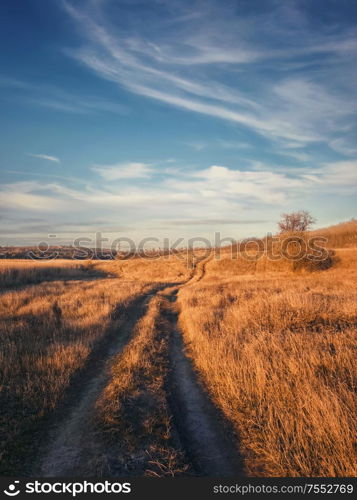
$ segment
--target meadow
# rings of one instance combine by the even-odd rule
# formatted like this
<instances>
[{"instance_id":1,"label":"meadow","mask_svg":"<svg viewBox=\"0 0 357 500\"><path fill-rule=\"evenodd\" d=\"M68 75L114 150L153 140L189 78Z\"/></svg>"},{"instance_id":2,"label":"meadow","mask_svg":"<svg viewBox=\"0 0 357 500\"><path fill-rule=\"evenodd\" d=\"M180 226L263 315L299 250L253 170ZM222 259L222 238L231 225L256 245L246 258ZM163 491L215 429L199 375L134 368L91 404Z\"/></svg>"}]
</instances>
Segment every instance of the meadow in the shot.
<instances>
[{"instance_id":1,"label":"meadow","mask_svg":"<svg viewBox=\"0 0 357 500\"><path fill-rule=\"evenodd\" d=\"M82 369L90 358L91 353L109 333L118 331L125 318L126 309L131 302L149 292L157 282L169 280L173 282L179 281L189 273L184 262L168 259L168 266L161 267L161 275L147 259L139 263L135 270L131 261L127 261L128 271L123 270L123 264L115 262L100 262L97 267L90 261L73 262L68 260L45 262L40 261L6 260L0 261L0 333L0 471L9 475L14 470L20 472L23 466L23 459L33 447L36 436L45 425L45 419L58 405L74 375Z\"/></svg>"},{"instance_id":2,"label":"meadow","mask_svg":"<svg viewBox=\"0 0 357 500\"><path fill-rule=\"evenodd\" d=\"M340 262L329 270L312 273L296 273L270 270L268 266L259 271L251 264L240 270L239 263L228 258L208 264L205 278L197 285L183 289L178 293L181 306L180 322L189 354L211 396L233 425L244 454L246 473L250 475L279 476L350 476L356 474L356 453L354 440L356 435L356 332L357 320L356 307L357 249L344 249L337 252Z\"/></svg>"},{"instance_id":3,"label":"meadow","mask_svg":"<svg viewBox=\"0 0 357 500\"><path fill-rule=\"evenodd\" d=\"M185 413L191 412L189 403L181 408L172 398L177 386L188 381L175 379L172 352L172 339L179 334L183 342L183 352L193 369L187 375L212 405L209 418L222 424L242 459L239 474L251 476L349 476L356 474L356 298L357 258L356 221L312 233L327 236L329 251L323 265L300 265L288 260L273 261L248 249L255 258L246 259L242 252L233 257L230 248L202 260L202 255L167 256L108 261L83 261L59 260L44 262L15 259L0 260L0 474L31 474L39 470L48 475L146 475L150 476L207 475L204 464L189 442L195 439L185 425ZM59 466L56 442L63 432L76 440L72 450L64 449ZM204 415L192 412L191 417L204 427Z\"/></svg>"}]
</instances>

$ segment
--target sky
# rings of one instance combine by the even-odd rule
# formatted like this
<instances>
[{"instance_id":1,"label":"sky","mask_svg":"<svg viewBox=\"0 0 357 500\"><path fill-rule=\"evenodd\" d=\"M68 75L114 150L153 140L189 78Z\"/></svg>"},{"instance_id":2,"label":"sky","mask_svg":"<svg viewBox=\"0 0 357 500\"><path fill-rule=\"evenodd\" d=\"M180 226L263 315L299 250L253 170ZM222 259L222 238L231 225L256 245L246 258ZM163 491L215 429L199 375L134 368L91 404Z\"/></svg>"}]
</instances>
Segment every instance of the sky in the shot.
<instances>
[{"instance_id":1,"label":"sky","mask_svg":"<svg viewBox=\"0 0 357 500\"><path fill-rule=\"evenodd\" d=\"M99 0L2 0L0 8L0 87L1 245L34 244L51 239L51 244L72 242L74 238L92 238L99 231L108 238L127 237L139 241L145 237L157 238L159 247L163 238L206 238L212 241L215 232L237 239L277 232L279 214L300 209L310 210L320 227L351 219L356 213L357 149L357 3L353 0Z\"/></svg>"}]
</instances>

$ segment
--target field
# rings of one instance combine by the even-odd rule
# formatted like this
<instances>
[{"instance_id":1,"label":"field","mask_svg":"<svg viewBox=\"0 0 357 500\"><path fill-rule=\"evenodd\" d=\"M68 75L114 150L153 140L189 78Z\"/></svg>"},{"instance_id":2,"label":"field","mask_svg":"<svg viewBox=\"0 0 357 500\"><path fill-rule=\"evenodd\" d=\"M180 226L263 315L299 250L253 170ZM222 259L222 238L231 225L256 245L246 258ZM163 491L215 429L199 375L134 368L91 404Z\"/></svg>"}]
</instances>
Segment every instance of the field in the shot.
<instances>
[{"instance_id":1,"label":"field","mask_svg":"<svg viewBox=\"0 0 357 500\"><path fill-rule=\"evenodd\" d=\"M327 236L330 251L323 266L299 265L290 260L271 261L267 255L247 260L242 253L232 258L230 249L205 257L201 253L109 261L82 261L60 260L45 262L14 259L0 261L0 429L0 469L2 475L85 476L191 476L204 475L293 476L351 476L356 474L356 338L357 260L356 225L355 221L318 232Z\"/></svg>"},{"instance_id":2,"label":"field","mask_svg":"<svg viewBox=\"0 0 357 500\"><path fill-rule=\"evenodd\" d=\"M356 328L357 324L356 305L357 250L339 250L340 264L328 271L293 276L283 273L250 273L246 269L243 275L229 276L229 265L224 261L208 264L206 279L194 287L182 289L179 295L182 309L180 320L189 353L213 399L233 425L243 449L246 471L251 475L284 476L349 476L355 473L356 458L353 440L355 435Z\"/></svg>"}]
</instances>

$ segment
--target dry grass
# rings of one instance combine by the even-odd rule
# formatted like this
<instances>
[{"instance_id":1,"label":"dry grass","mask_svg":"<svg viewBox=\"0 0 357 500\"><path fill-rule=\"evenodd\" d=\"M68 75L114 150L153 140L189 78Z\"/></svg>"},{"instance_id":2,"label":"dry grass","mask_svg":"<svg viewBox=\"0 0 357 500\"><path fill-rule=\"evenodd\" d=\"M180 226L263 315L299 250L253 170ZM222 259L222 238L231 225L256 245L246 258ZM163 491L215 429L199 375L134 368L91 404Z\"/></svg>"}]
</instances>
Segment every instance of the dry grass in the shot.
<instances>
[{"instance_id":1,"label":"dry grass","mask_svg":"<svg viewBox=\"0 0 357 500\"><path fill-rule=\"evenodd\" d=\"M33 439L33 435L43 424L43 420L59 403L74 374L83 367L93 348L101 338L105 336L110 328L119 328L125 311L126 304L149 287L141 283L132 283L129 287L118 280L100 280L96 281L54 282L28 287L23 290L4 293L0 296L0 418L1 422L0 447L2 473L14 473L21 464L21 458L26 454L27 446Z\"/></svg>"},{"instance_id":2,"label":"dry grass","mask_svg":"<svg viewBox=\"0 0 357 500\"><path fill-rule=\"evenodd\" d=\"M56 280L86 279L97 276L103 276L103 274L95 271L92 264L88 261L80 261L61 260L47 261L21 260L6 260L0 260L0 288L6 288L15 287L47 281Z\"/></svg>"},{"instance_id":3,"label":"dry grass","mask_svg":"<svg viewBox=\"0 0 357 500\"><path fill-rule=\"evenodd\" d=\"M100 433L105 435L108 445L116 441L118 449L117 458L122 475L144 475L156 477L175 476L187 473L187 468L183 454L178 450L172 434L171 420L165 392L165 380L168 367L168 340L169 332L166 324L160 315L164 300L159 294L150 301L147 312L136 326L133 339L121 354L114 359L111 370L111 379L98 403L97 425Z\"/></svg>"},{"instance_id":4,"label":"dry grass","mask_svg":"<svg viewBox=\"0 0 357 500\"><path fill-rule=\"evenodd\" d=\"M192 265L188 265L188 259L193 260L198 257L181 254L149 259L145 258L134 258L126 260L111 260L107 261L93 260L72 260L58 259L50 261L44 261L25 259L0 259L0 288L20 287L24 285L56 280L83 280L107 277L119 278L123 281L179 283L187 280L192 272Z\"/></svg>"},{"instance_id":5,"label":"dry grass","mask_svg":"<svg viewBox=\"0 0 357 500\"><path fill-rule=\"evenodd\" d=\"M352 219L351 221L342 223L326 228L313 231L309 233L312 236L324 236L327 240L326 246L329 248L336 248L357 247L357 219Z\"/></svg>"},{"instance_id":6,"label":"dry grass","mask_svg":"<svg viewBox=\"0 0 357 500\"><path fill-rule=\"evenodd\" d=\"M327 269L335 265L338 260L338 256L336 252L329 252L323 260L316 261L305 258L296 261L284 258L280 258L276 260L271 260L269 256L263 252L258 253L251 251L246 253L248 259L239 253L232 258L231 253L227 252L221 254L219 258L213 257L207 267L210 275L210 279L214 279L220 280L224 278L231 279L238 276L251 275L260 275L270 276L273 280L280 274L292 273L301 275L315 271Z\"/></svg>"},{"instance_id":7,"label":"dry grass","mask_svg":"<svg viewBox=\"0 0 357 500\"><path fill-rule=\"evenodd\" d=\"M241 438L247 473L251 475L278 476L351 476L356 474L355 423L354 413L356 409L356 299L357 249L346 249L338 252L341 261L328 271L302 274L280 269L278 273L267 266L259 270L251 263L244 266L227 258L220 262L210 261L204 281L181 290L179 296L182 310L180 320L186 342L193 361L212 397L233 424Z\"/></svg>"},{"instance_id":8,"label":"dry grass","mask_svg":"<svg viewBox=\"0 0 357 500\"><path fill-rule=\"evenodd\" d=\"M246 253L256 257L259 261L261 257L274 251L275 255L281 253L281 242L292 236L296 236L303 239L312 252L312 254L316 254L317 247L324 249L352 248L357 246L357 219L352 219L351 221L345 222L325 228L318 229L313 231L289 233L285 232L272 236L272 235L261 238L251 238L240 241L233 245L221 248L220 253L237 255ZM287 253L293 255L294 251L289 249ZM294 259L290 259L290 266Z\"/></svg>"},{"instance_id":9,"label":"dry grass","mask_svg":"<svg viewBox=\"0 0 357 500\"><path fill-rule=\"evenodd\" d=\"M149 291L155 282L180 282L192 273L186 262L175 257L164 257L154 261L142 259L122 261L79 261L59 260L48 262L41 262L29 260L0 260L0 284L4 290L0 297L0 424L0 446L1 473L21 472L21 465L24 458L35 441L34 436L44 424L45 419L58 405L75 374L83 367L97 344L114 329L119 329L125 315L126 305L140 295Z\"/></svg>"},{"instance_id":10,"label":"dry grass","mask_svg":"<svg viewBox=\"0 0 357 500\"><path fill-rule=\"evenodd\" d=\"M188 350L203 381L214 400L232 423L240 438L247 473L251 475L280 476L350 476L356 473L355 423L354 414L356 407L356 308L357 249L353 247L356 229L354 222L325 230L329 238L328 246L340 247L327 269L313 272L305 264L299 268L287 260L271 261L266 256L248 261L240 254L236 260L231 259L226 248L220 261L213 259L206 265L206 274L202 281L193 281L179 292L180 322ZM159 259L136 259L109 261L54 261L49 263L11 260L0 261L0 384L0 454L2 474L22 473L23 460L36 445L47 418L60 404L74 377L86 364L110 332L120 330L128 303L152 288L154 283L183 283L191 277L192 271L186 260L173 256L163 256ZM109 383L97 404L97 426L108 443L120 443L121 468L125 473L158 476L187 474L184 458L175 445L165 393L165 374L168 369L167 353L168 332L161 314L165 298L159 295L149 303L147 314L137 323L132 339L121 355L114 359Z\"/></svg>"},{"instance_id":11,"label":"dry grass","mask_svg":"<svg viewBox=\"0 0 357 500\"><path fill-rule=\"evenodd\" d=\"M95 261L94 268L127 281L137 281L156 282L177 283L186 281L189 277L192 270L188 263L188 255L183 254L162 257L153 259L139 258L125 260L103 261Z\"/></svg>"}]
</instances>

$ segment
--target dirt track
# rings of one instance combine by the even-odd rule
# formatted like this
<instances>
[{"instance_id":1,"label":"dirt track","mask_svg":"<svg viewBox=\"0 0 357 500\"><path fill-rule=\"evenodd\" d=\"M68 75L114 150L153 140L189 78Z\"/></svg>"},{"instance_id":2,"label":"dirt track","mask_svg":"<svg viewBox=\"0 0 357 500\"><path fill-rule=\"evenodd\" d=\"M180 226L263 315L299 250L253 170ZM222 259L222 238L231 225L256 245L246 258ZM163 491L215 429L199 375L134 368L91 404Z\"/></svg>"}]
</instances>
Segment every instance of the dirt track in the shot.
<instances>
[{"instance_id":1,"label":"dirt track","mask_svg":"<svg viewBox=\"0 0 357 500\"><path fill-rule=\"evenodd\" d=\"M170 394L169 398L176 425L187 455L188 455L197 474L208 476L234 476L241 475L243 470L241 457L232 439L232 432L228 424L213 403L200 383L190 360L185 353L185 348L182 336L178 326L178 313L175 305L164 312L171 326L170 347L170 357L169 390ZM210 259L206 259L198 263L190 280L179 288L196 283L204 278L206 270L206 264ZM176 301L178 289L172 291L168 298L173 305Z\"/></svg>"},{"instance_id":2,"label":"dirt track","mask_svg":"<svg viewBox=\"0 0 357 500\"><path fill-rule=\"evenodd\" d=\"M97 441L93 426L93 417L97 400L108 381L108 365L112 357L120 353L130 339L135 323L145 314L147 303L164 286L160 285L156 287L150 292L133 301L127 308L125 312L126 320L120 330L120 335L110 333L107 338L91 357L89 366L70 390L67 399L64 404L50 431L47 445L43 448L40 460L34 472L45 477L50 477L78 475L90 475L91 471L97 467L95 463L105 459L106 452Z\"/></svg>"},{"instance_id":3,"label":"dirt track","mask_svg":"<svg viewBox=\"0 0 357 500\"><path fill-rule=\"evenodd\" d=\"M185 283L173 285L168 284L155 287L151 292L134 301L127 309L126 320L120 332L120 336L116 335L107 340L107 345L98 352L89 373L83 379L84 383L74 388L76 392L69 398L60 418L57 418L49 432L47 442L40 454L40 458L33 472L43 477L75 476L96 476L103 471L103 476L108 472L107 464L111 462L113 450L109 451L100 439L94 429L93 420L96 402L109 380L109 367L112 358L123 350L124 346L130 341L135 324L145 314L148 303L154 295L159 294L163 297L161 312L167 323L170 337L169 362L170 369L167 378L167 396L174 423L180 442L190 463L190 467L197 475L216 476L240 475L242 471L241 461L228 425L210 400L204 389L200 384L189 359L185 353L183 340L177 324L178 314L176 305L177 295L180 288L191 285L204 277L207 258L194 266L190 279Z\"/></svg>"}]
</instances>

